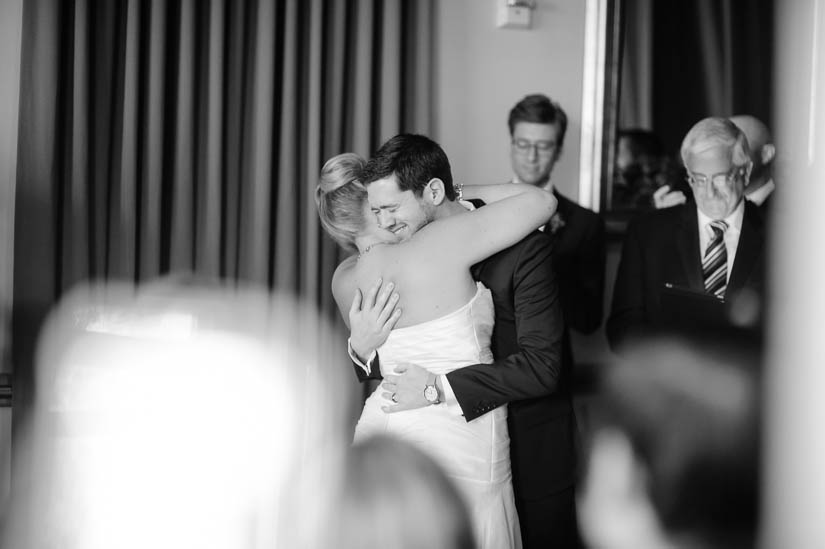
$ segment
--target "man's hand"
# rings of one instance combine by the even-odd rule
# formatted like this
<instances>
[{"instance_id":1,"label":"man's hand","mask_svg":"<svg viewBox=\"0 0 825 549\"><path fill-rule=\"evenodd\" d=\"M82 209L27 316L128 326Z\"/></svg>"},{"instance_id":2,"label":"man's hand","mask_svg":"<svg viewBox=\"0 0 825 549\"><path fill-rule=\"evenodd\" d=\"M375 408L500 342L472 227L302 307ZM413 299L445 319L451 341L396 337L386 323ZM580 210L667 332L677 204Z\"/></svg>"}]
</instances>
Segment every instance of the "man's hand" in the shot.
<instances>
[{"instance_id":1,"label":"man's hand","mask_svg":"<svg viewBox=\"0 0 825 549\"><path fill-rule=\"evenodd\" d=\"M400 317L402 311L397 306L399 295L393 291L395 285L391 282L382 288L383 280L380 278L368 291L363 300L360 290L357 289L349 313L350 329L351 333L350 338L352 349L360 359L367 359L371 353L383 344Z\"/></svg>"},{"instance_id":2,"label":"man's hand","mask_svg":"<svg viewBox=\"0 0 825 549\"><path fill-rule=\"evenodd\" d=\"M383 412L391 413L421 408L430 405L424 396L424 390L430 375L429 371L415 364L403 363L395 367L394 375L386 375L381 387L384 391L382 395L387 401L387 405L382 407Z\"/></svg>"},{"instance_id":3,"label":"man's hand","mask_svg":"<svg viewBox=\"0 0 825 549\"><path fill-rule=\"evenodd\" d=\"M686 197L684 193L680 191L671 191L669 185L664 185L656 190L653 195L653 201L656 209L661 209L682 204L686 202Z\"/></svg>"}]
</instances>

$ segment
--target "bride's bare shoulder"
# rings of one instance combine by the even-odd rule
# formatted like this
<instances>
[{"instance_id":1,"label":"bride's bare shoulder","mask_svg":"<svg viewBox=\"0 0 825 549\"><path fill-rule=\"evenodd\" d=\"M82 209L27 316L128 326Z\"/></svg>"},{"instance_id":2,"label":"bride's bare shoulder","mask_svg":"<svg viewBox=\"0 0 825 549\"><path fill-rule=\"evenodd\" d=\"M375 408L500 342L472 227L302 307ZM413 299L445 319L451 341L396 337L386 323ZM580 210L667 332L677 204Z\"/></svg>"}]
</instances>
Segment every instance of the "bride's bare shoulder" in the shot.
<instances>
[{"instance_id":1,"label":"bride's bare shoulder","mask_svg":"<svg viewBox=\"0 0 825 549\"><path fill-rule=\"evenodd\" d=\"M338 273L339 271L343 272L352 269L357 263L358 255L350 255L341 262L337 267L335 272Z\"/></svg>"},{"instance_id":2,"label":"bride's bare shoulder","mask_svg":"<svg viewBox=\"0 0 825 549\"><path fill-rule=\"evenodd\" d=\"M355 292L356 286L355 268L357 264L357 256L351 256L344 260L336 269L333 274L331 285L332 293L335 300L346 321L346 316L344 313L348 308L351 303Z\"/></svg>"},{"instance_id":3,"label":"bride's bare shoulder","mask_svg":"<svg viewBox=\"0 0 825 549\"><path fill-rule=\"evenodd\" d=\"M351 283L354 277L354 273L358 258L356 254L345 259L338 265L333 274L332 282L333 292L335 289L336 285Z\"/></svg>"}]
</instances>

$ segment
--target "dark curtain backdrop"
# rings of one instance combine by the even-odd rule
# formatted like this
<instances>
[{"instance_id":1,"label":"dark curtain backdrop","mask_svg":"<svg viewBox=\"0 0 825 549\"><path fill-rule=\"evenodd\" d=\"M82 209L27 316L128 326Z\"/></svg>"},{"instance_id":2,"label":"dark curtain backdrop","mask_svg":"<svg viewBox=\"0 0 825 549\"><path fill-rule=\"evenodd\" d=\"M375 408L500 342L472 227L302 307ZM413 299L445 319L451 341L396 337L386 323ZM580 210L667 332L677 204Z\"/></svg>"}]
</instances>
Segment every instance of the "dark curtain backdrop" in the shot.
<instances>
[{"instance_id":1,"label":"dark curtain backdrop","mask_svg":"<svg viewBox=\"0 0 825 549\"><path fill-rule=\"evenodd\" d=\"M434 21L432 0L146 0L26 0L24 8L14 266L13 365L15 376L15 422L31 399L31 367L36 335L49 308L74 284L88 280L125 280L140 283L170 273L252 282L298 295L337 319L328 284L341 253L319 228L312 193L323 160L344 150L369 155L385 139L401 131L428 133L431 126Z\"/></svg>"},{"instance_id":2,"label":"dark curtain backdrop","mask_svg":"<svg viewBox=\"0 0 825 549\"><path fill-rule=\"evenodd\" d=\"M625 60L624 66L633 69L622 74L622 104L628 115L621 118L624 127L639 126L654 130L662 139L667 152L677 153L685 134L694 123L707 116L730 116L736 114L751 114L772 126L772 99L774 0L684 0L677 2L664 2L649 0L624 0L624 14L637 18L626 19L624 27L625 41L624 55L636 56L635 60ZM633 105L634 98L649 98L649 105ZM645 48L638 54L640 37L644 37ZM649 94L634 91L649 85Z\"/></svg>"}]
</instances>

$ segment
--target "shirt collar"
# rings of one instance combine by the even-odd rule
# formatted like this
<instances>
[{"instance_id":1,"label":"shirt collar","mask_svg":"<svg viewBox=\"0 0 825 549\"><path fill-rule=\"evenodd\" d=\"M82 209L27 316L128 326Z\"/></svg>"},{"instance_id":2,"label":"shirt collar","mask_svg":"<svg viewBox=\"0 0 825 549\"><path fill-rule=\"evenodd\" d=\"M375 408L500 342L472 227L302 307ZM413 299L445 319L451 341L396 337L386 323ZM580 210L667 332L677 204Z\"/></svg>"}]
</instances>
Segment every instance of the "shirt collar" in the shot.
<instances>
[{"instance_id":1,"label":"shirt collar","mask_svg":"<svg viewBox=\"0 0 825 549\"><path fill-rule=\"evenodd\" d=\"M458 203L468 210L470 211L474 211L476 209L475 205L471 202L466 200L459 200Z\"/></svg>"},{"instance_id":2,"label":"shirt collar","mask_svg":"<svg viewBox=\"0 0 825 549\"><path fill-rule=\"evenodd\" d=\"M548 182L544 184L541 188L542 188L547 191L552 193L554 191L554 187L552 181L548 181ZM515 174L511 180L511 183L521 183L521 182Z\"/></svg>"},{"instance_id":3,"label":"shirt collar","mask_svg":"<svg viewBox=\"0 0 825 549\"><path fill-rule=\"evenodd\" d=\"M728 226L728 230L734 229L737 233L741 231L745 207L745 202L743 198L739 203L732 213L724 219ZM709 224L713 220L702 212L697 206L698 219L701 230Z\"/></svg>"}]
</instances>

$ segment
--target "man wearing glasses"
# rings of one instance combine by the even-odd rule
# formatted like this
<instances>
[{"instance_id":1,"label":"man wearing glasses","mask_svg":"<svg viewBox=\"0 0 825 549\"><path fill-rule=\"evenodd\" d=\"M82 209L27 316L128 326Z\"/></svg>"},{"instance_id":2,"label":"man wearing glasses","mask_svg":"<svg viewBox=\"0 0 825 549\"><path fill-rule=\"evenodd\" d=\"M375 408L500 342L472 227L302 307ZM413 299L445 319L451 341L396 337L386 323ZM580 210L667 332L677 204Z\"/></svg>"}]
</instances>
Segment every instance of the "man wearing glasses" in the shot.
<instances>
[{"instance_id":1,"label":"man wearing glasses","mask_svg":"<svg viewBox=\"0 0 825 549\"><path fill-rule=\"evenodd\" d=\"M568 426L574 420L571 405L572 377L574 364L569 332L570 328L585 334L594 332L602 323L606 250L604 221L597 214L581 206L559 193L550 180L554 166L561 154L567 125L567 116L560 106L541 93L525 96L509 112L508 123L511 139L511 163L514 174L513 181L539 186L554 194L558 202L557 212L542 230L552 237L552 261L558 283L562 312L565 320L562 335L562 359L556 391L545 399L548 412L544 425L534 427L536 434L534 446L541 449L534 459L540 463L541 474L528 474L514 465L514 484L520 521L528 527L524 547L542 547L546 546L575 547L578 536L573 497L576 472L573 463L563 457L574 452L575 441ZM531 529L542 533L543 537L531 536ZM547 331L556 330L557 326L546 326Z\"/></svg>"},{"instance_id":2,"label":"man wearing glasses","mask_svg":"<svg viewBox=\"0 0 825 549\"><path fill-rule=\"evenodd\" d=\"M608 342L613 350L621 353L630 343L659 331L695 331L713 328L759 329L764 281L764 225L757 206L744 199L752 168L747 139L740 129L728 119L711 117L701 120L691 128L682 143L681 154L695 201L645 214L633 220L628 228L617 273L612 306L606 327Z\"/></svg>"},{"instance_id":3,"label":"man wearing glasses","mask_svg":"<svg viewBox=\"0 0 825 549\"><path fill-rule=\"evenodd\" d=\"M739 127L747 138L752 166L749 183L745 190L745 199L759 206L765 215L769 210L770 198L775 188L775 183L773 177L773 164L776 154L775 146L769 129L765 124L755 117L750 115L736 115L728 119ZM687 202L688 198L682 191L670 189L669 185L664 185L654 193L653 200L656 208L664 208Z\"/></svg>"},{"instance_id":4,"label":"man wearing glasses","mask_svg":"<svg viewBox=\"0 0 825 549\"><path fill-rule=\"evenodd\" d=\"M545 95L533 94L525 97L513 107L509 114L508 123L511 136L511 163L514 174L513 181L539 186L553 193L559 202L557 212L543 230L554 237L553 259L559 285L563 312L566 326L563 341L563 363L568 371L573 368L573 360L568 327L585 335L594 332L602 323L606 250L604 221L599 215L583 207L561 194L551 181L552 171L561 154L567 126L567 116L561 107Z\"/></svg>"}]
</instances>

